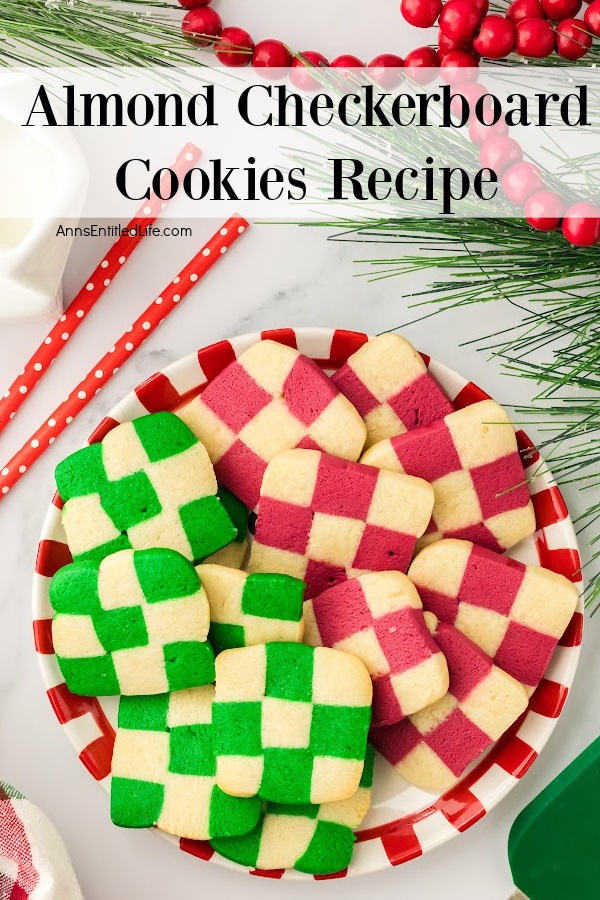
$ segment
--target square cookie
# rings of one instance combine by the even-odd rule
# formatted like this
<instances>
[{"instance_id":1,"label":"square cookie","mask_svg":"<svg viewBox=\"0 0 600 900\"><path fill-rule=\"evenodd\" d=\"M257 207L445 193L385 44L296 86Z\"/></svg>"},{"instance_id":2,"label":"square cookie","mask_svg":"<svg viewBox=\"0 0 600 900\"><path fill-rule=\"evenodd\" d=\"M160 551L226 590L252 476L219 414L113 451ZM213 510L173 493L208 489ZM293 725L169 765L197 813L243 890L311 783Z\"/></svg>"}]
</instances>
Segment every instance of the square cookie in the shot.
<instances>
[{"instance_id":1,"label":"square cookie","mask_svg":"<svg viewBox=\"0 0 600 900\"><path fill-rule=\"evenodd\" d=\"M422 550L413 561L408 574L420 593L424 606L442 620L453 624L486 652L498 666L518 680L531 692L542 678L558 642L574 613L578 597L576 587L563 576L537 566L527 565L464 541L442 540Z\"/></svg>"},{"instance_id":2,"label":"square cookie","mask_svg":"<svg viewBox=\"0 0 600 900\"><path fill-rule=\"evenodd\" d=\"M426 791L443 792L453 785L471 763L509 728L527 708L528 696L524 689L516 680L496 666L486 654L457 629L446 623L438 623L435 639L446 658L450 676L449 690L445 697L421 711L393 725L371 729L371 739L376 748L406 780Z\"/></svg>"},{"instance_id":3,"label":"square cookie","mask_svg":"<svg viewBox=\"0 0 600 900\"><path fill-rule=\"evenodd\" d=\"M203 685L214 681L214 653L207 639L209 627L209 608L207 598L193 565L181 555L171 550L158 548L141 551L123 550L99 562L81 561L64 566L54 575L49 588L50 601L55 613L52 626L52 637L57 660L66 683L72 693L86 696L151 694Z\"/></svg>"},{"instance_id":4,"label":"square cookie","mask_svg":"<svg viewBox=\"0 0 600 900\"><path fill-rule=\"evenodd\" d=\"M433 377L428 372L427 367L417 350L405 339L398 334L388 333L377 337L360 347L332 377L332 381L361 414L367 428L366 447L399 434L432 424L453 411L453 406Z\"/></svg>"},{"instance_id":5,"label":"square cookie","mask_svg":"<svg viewBox=\"0 0 600 900\"><path fill-rule=\"evenodd\" d=\"M267 340L255 343L209 383L202 394L193 400L178 413L207 448L218 479L251 509L258 503L261 483L266 466L278 452L300 446L321 449L340 457L357 460L363 448L367 430L358 413L315 362L288 346Z\"/></svg>"},{"instance_id":6,"label":"square cookie","mask_svg":"<svg viewBox=\"0 0 600 900\"><path fill-rule=\"evenodd\" d=\"M431 523L419 546L428 544L443 537L462 538L499 552L509 548L536 530L535 516L517 446L514 430L505 411L493 400L486 400L452 413L433 425L380 442L366 451L361 461L390 471L403 472L423 478L432 484L435 498Z\"/></svg>"},{"instance_id":7,"label":"square cookie","mask_svg":"<svg viewBox=\"0 0 600 900\"><path fill-rule=\"evenodd\" d=\"M408 570L417 539L427 528L433 504L433 489L425 481L338 458L312 450L293 450L280 453L268 466L263 481L255 538L248 563L249 571L281 571L307 582L306 598L311 598L348 578L366 571Z\"/></svg>"},{"instance_id":8,"label":"square cookie","mask_svg":"<svg viewBox=\"0 0 600 900\"><path fill-rule=\"evenodd\" d=\"M249 574L219 565L203 564L196 569L208 598L211 622L209 639L216 653L228 649L276 641L301 642L304 631L303 608L304 582L286 575L275 573L261 573Z\"/></svg>"},{"instance_id":9,"label":"square cookie","mask_svg":"<svg viewBox=\"0 0 600 900\"><path fill-rule=\"evenodd\" d=\"M353 830L358 828L369 808L373 777L374 749L369 744L359 788L354 795L346 800L316 805L284 805L269 803L258 827L250 834L239 837L218 839L211 841L213 847L223 856L243 866L264 870L294 868L302 872L318 875L337 873L346 869L351 860L354 842Z\"/></svg>"},{"instance_id":10,"label":"square cookie","mask_svg":"<svg viewBox=\"0 0 600 900\"><path fill-rule=\"evenodd\" d=\"M132 828L158 827L167 833L194 840L242 835L253 830L259 821L262 807L258 798L234 798L222 792L216 785L216 762L213 739L212 710L214 685L147 697L122 697L119 704L118 723L112 761L111 800L111 818L115 825Z\"/></svg>"},{"instance_id":11,"label":"square cookie","mask_svg":"<svg viewBox=\"0 0 600 900\"><path fill-rule=\"evenodd\" d=\"M121 424L109 432L102 441L85 447L63 460L56 469L56 483L63 502L62 521L73 558L99 560L119 550L129 548L139 550L155 547L166 547L177 551L194 562L198 562L233 541L238 534L217 494L216 479L206 450L186 425L173 413L159 412Z\"/></svg>"},{"instance_id":12,"label":"square cookie","mask_svg":"<svg viewBox=\"0 0 600 900\"><path fill-rule=\"evenodd\" d=\"M227 793L237 796L259 796L274 803L315 804L348 799L358 790L363 769L371 714L372 686L367 670L357 657L327 648L314 648L292 643L271 643L223 651L216 660L216 695L213 710L217 759L217 784Z\"/></svg>"},{"instance_id":13,"label":"square cookie","mask_svg":"<svg viewBox=\"0 0 600 900\"><path fill-rule=\"evenodd\" d=\"M305 603L306 643L315 646L327 646L353 654L363 661L371 676L373 685L372 726L392 724L440 699L448 690L449 676L445 658L430 633L426 624L419 595L407 576L398 572L367 573L341 583Z\"/></svg>"}]
</instances>

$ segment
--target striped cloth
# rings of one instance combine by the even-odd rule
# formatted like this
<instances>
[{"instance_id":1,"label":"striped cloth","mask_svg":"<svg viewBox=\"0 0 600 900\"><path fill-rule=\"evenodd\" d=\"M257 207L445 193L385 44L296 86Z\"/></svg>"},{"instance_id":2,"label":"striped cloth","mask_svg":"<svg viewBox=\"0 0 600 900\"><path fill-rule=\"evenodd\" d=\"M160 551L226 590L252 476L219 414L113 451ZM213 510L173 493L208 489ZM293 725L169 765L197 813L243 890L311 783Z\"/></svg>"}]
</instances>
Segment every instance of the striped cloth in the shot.
<instances>
[{"instance_id":1,"label":"striped cloth","mask_svg":"<svg viewBox=\"0 0 600 900\"><path fill-rule=\"evenodd\" d=\"M0 781L0 899L5 900L83 900L82 895L65 848L60 837L52 824L39 809L8 784Z\"/></svg>"}]
</instances>

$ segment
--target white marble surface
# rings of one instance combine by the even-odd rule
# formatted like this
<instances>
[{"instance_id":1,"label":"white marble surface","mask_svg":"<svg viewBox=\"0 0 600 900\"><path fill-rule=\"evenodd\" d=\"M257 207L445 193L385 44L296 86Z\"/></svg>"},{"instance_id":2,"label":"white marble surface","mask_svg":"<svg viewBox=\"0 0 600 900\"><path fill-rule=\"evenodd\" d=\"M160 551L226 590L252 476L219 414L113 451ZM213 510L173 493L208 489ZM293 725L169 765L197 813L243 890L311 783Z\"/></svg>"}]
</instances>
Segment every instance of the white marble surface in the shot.
<instances>
[{"instance_id":1,"label":"white marble surface","mask_svg":"<svg viewBox=\"0 0 600 900\"><path fill-rule=\"evenodd\" d=\"M107 797L79 762L57 724L41 684L32 643L30 587L37 540L53 486L52 469L59 459L82 444L88 433L119 398L163 365L217 339L257 329L290 325L321 325L377 332L413 319L406 296L424 284L425 277L370 282L357 276L366 268L352 261L381 251L351 243L328 243L325 229L256 225L120 372L0 505L1 577L0 586L0 777L13 783L49 814L64 837L87 900L187 900L216 891L228 897L304 897L324 893L333 898L357 897L367 889L385 898L400 895L411 900L506 900L512 889L505 849L509 827L519 810L599 733L600 699L594 667L600 617L588 623L578 678L561 719L543 754L525 778L495 810L465 834L427 856L397 869L350 882L280 883L233 873L189 857L144 831L121 831L110 824ZM44 382L2 437L0 453L6 460L196 250L213 227L207 222L194 224L195 236L184 240L148 238L69 345ZM221 0L227 20L250 28L257 38L277 34L306 48L371 55L425 42L425 35L402 28L395 4L378 0L352 14L345 0L331 0L324 11L322 0L304 0L293 17L278 0L263 0L254 17L248 3ZM498 363L459 343L506 326L512 317L502 303L444 315L407 328L405 333L422 349L481 384L501 402L526 402L534 386L502 376ZM0 384L8 384L48 329L47 323L3 326L0 332ZM76 240L65 277L65 294L70 299L99 259L110 240ZM571 488L565 494L573 511L582 503Z\"/></svg>"}]
</instances>

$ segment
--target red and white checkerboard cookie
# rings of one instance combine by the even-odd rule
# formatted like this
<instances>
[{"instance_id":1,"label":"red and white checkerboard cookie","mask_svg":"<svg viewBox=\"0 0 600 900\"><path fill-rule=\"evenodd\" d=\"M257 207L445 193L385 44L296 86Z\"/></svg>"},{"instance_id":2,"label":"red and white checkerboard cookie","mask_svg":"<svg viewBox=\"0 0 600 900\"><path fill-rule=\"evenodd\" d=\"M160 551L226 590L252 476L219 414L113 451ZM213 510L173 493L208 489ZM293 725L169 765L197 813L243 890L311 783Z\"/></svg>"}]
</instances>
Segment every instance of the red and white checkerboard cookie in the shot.
<instances>
[{"instance_id":1,"label":"red and white checkerboard cookie","mask_svg":"<svg viewBox=\"0 0 600 900\"><path fill-rule=\"evenodd\" d=\"M442 620L452 623L485 651L496 664L531 690L539 683L549 663L558 641L569 623L575 610L578 594L575 586L563 576L540 567L524 564L467 542L458 540L442 540L422 550L412 563L408 574L420 593L424 606Z\"/></svg>"},{"instance_id":2,"label":"red and white checkerboard cookie","mask_svg":"<svg viewBox=\"0 0 600 900\"><path fill-rule=\"evenodd\" d=\"M315 646L323 645L348 652L360 658L370 673L373 683L373 726L392 724L438 700L446 694L449 682L448 669L445 658L432 638L425 621L419 596L411 581L401 572L378 572L363 575L340 584L304 603L305 643Z\"/></svg>"},{"instance_id":3,"label":"red and white checkerboard cookie","mask_svg":"<svg viewBox=\"0 0 600 900\"><path fill-rule=\"evenodd\" d=\"M218 479L252 510L257 504L264 470L271 459L280 451L297 447L317 448L343 458L357 460L364 446L366 429L358 413L314 361L287 346L266 339L251 346L209 383L203 393L181 409L178 413L207 449Z\"/></svg>"},{"instance_id":4,"label":"red and white checkerboard cookie","mask_svg":"<svg viewBox=\"0 0 600 900\"><path fill-rule=\"evenodd\" d=\"M377 337L362 346L331 378L339 389L353 404L360 413L367 427L367 448L379 441L435 422L453 411L453 406L437 383L429 373L418 351L405 339L397 334L388 333Z\"/></svg>"},{"instance_id":5,"label":"red and white checkerboard cookie","mask_svg":"<svg viewBox=\"0 0 600 900\"><path fill-rule=\"evenodd\" d=\"M307 583L306 597L311 598L338 583L367 571L406 571L411 561L417 538L424 533L430 518L433 501L433 489L425 481L338 458L315 450L291 450L279 453L266 469L262 485L256 531L248 565L249 571L280 572L300 578Z\"/></svg>"},{"instance_id":6,"label":"red and white checkerboard cookie","mask_svg":"<svg viewBox=\"0 0 600 900\"><path fill-rule=\"evenodd\" d=\"M440 622L434 636L447 661L450 675L450 687L445 697L423 710L393 725L372 729L370 739L377 749L404 778L424 790L440 792L449 788L484 750L507 730L526 709L528 702L527 693L517 681L493 664L489 656L452 625Z\"/></svg>"},{"instance_id":7,"label":"red and white checkerboard cookie","mask_svg":"<svg viewBox=\"0 0 600 900\"><path fill-rule=\"evenodd\" d=\"M514 430L505 411L493 400L486 400L449 414L440 422L378 443L364 453L361 462L423 478L432 484L435 494L435 502L430 526L419 546L428 544L443 537L462 538L501 552L535 531L535 516L517 446Z\"/></svg>"}]
</instances>

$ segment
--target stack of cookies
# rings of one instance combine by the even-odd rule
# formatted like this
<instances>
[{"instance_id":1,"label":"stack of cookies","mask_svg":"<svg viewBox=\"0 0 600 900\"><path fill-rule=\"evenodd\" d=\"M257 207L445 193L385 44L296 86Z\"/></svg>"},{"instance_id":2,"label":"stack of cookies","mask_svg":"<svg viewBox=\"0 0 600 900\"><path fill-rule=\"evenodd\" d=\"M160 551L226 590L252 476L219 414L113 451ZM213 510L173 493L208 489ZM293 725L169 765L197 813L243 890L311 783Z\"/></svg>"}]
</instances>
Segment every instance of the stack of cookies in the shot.
<instances>
[{"instance_id":1,"label":"stack of cookies","mask_svg":"<svg viewBox=\"0 0 600 900\"><path fill-rule=\"evenodd\" d=\"M489 399L456 412L411 344L390 333L368 342L331 378L295 349L268 340L255 344L214 378L201 394L177 412L154 413L115 427L102 440L71 455L55 471L72 563L59 570L51 583L54 649L68 688L80 696L120 695L111 784L111 819L121 827L155 827L190 840L209 840L218 853L247 867L329 874L346 869L353 853L354 833L369 809L375 748L405 780L427 791L444 792L524 711L576 606L576 588L560 575L500 555L535 530L535 519L512 426L503 409Z\"/></svg>"}]
</instances>

